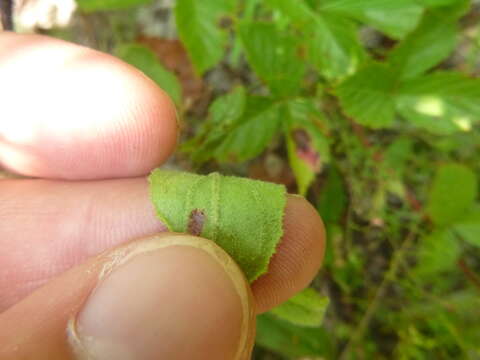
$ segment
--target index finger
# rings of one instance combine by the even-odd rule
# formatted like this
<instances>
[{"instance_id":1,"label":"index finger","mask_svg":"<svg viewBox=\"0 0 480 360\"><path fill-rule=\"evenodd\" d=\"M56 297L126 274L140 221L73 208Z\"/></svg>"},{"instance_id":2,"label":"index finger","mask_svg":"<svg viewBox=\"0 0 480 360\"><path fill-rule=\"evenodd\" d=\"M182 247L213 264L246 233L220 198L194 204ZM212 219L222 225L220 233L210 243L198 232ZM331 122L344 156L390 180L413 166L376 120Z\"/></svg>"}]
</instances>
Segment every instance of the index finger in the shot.
<instances>
[{"instance_id":1,"label":"index finger","mask_svg":"<svg viewBox=\"0 0 480 360\"><path fill-rule=\"evenodd\" d=\"M13 171L27 176L68 179L92 179L137 176L144 175L164 161L172 152L175 146L177 129L175 108L169 96L138 70L109 55L59 40L37 35L21 35L3 32L0 37L0 164Z\"/></svg>"}]
</instances>

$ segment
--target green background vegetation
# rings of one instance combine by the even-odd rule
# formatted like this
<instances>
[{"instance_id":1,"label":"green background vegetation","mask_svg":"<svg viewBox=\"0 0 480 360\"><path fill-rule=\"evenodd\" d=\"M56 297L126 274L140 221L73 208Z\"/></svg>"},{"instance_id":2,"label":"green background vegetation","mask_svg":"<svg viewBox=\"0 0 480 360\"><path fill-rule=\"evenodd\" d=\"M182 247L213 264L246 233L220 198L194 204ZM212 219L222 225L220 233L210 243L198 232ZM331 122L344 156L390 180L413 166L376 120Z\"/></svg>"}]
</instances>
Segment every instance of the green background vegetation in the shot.
<instances>
[{"instance_id":1,"label":"green background vegetation","mask_svg":"<svg viewBox=\"0 0 480 360\"><path fill-rule=\"evenodd\" d=\"M480 49L479 2L464 0L178 0L171 6L160 7L147 0L78 0L79 10L70 28L48 33L110 52L141 69L169 93L178 106L182 120L183 134L180 150L172 162L173 166L201 173L214 171L285 183L290 191L305 194L322 215L328 230L328 247L324 267L312 285L317 292L331 298L322 326L294 324L272 313L259 317L255 359L480 359L480 206L477 192L480 167ZM154 45L166 43L149 29L157 24L173 27L168 44L175 43L176 33L186 51L174 58L169 48ZM307 310L296 315L302 324ZM311 314L318 320L320 315L310 308Z\"/></svg>"}]
</instances>

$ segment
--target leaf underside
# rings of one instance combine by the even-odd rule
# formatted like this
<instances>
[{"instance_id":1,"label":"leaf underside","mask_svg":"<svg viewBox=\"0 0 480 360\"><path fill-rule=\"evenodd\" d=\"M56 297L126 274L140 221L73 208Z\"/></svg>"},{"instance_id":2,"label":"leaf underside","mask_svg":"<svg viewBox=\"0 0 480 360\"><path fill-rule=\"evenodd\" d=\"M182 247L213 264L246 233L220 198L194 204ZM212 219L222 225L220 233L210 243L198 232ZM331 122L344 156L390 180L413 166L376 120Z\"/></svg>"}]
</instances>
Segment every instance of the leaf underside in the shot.
<instances>
[{"instance_id":1,"label":"leaf underside","mask_svg":"<svg viewBox=\"0 0 480 360\"><path fill-rule=\"evenodd\" d=\"M206 176L182 172L161 170L157 169L149 176L151 196L158 216L170 231L185 232L194 229L194 234L214 241L226 251L241 267L250 283L267 271L269 262L283 234L283 216L286 203L286 190L284 186L250 179L228 176L213 173Z\"/></svg>"}]
</instances>

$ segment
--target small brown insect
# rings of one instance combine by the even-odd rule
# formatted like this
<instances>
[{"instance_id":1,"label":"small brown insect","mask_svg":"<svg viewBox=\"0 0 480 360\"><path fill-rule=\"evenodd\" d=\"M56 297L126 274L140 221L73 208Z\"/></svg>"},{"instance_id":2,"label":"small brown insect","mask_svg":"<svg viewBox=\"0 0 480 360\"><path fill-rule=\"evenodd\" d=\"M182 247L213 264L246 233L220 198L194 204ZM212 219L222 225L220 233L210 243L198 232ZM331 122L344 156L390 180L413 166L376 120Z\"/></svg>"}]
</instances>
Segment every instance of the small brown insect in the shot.
<instances>
[{"instance_id":1,"label":"small brown insect","mask_svg":"<svg viewBox=\"0 0 480 360\"><path fill-rule=\"evenodd\" d=\"M190 214L187 228L187 232L192 235L196 236L200 236L202 231L206 216L203 210L197 209L193 209Z\"/></svg>"}]
</instances>

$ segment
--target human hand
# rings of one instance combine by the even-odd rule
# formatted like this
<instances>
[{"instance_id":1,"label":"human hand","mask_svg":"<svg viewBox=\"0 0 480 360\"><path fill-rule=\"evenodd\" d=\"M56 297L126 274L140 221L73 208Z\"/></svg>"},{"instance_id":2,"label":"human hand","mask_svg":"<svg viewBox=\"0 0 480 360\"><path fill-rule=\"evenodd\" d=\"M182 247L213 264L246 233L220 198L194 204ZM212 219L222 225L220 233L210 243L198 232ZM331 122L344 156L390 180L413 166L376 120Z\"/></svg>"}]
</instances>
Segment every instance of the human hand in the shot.
<instances>
[{"instance_id":1,"label":"human hand","mask_svg":"<svg viewBox=\"0 0 480 360\"><path fill-rule=\"evenodd\" d=\"M225 269L225 263L229 258L207 248L211 242L187 236L164 233L165 229L156 217L148 195L148 185L144 176L163 162L174 150L177 134L175 109L165 93L135 69L108 55L46 37L6 33L0 33L0 164L10 170L34 179L0 179L0 359L244 359L248 358L253 345L254 319L250 314L263 312L281 303L308 284L319 269L324 249L324 229L316 211L303 199L289 196L284 222L284 236L266 274L249 286L235 266Z\"/></svg>"}]
</instances>

